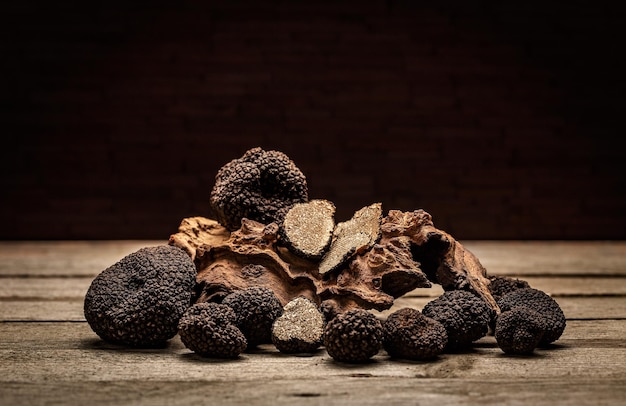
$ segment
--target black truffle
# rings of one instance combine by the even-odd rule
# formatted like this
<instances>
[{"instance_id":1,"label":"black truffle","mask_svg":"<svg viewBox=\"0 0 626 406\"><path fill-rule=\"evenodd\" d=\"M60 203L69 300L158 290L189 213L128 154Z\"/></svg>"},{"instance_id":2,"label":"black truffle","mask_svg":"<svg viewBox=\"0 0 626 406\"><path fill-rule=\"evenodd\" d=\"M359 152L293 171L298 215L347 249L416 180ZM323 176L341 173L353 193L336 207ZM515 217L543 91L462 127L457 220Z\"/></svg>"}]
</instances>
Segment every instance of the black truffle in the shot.
<instances>
[{"instance_id":1,"label":"black truffle","mask_svg":"<svg viewBox=\"0 0 626 406\"><path fill-rule=\"evenodd\" d=\"M335 224L334 220L335 206L331 201L317 199L304 203L298 203L293 206L287 211L280 229L282 242L291 251L300 257L312 260L319 260L325 253L330 244Z\"/></svg>"},{"instance_id":2,"label":"black truffle","mask_svg":"<svg viewBox=\"0 0 626 406\"><path fill-rule=\"evenodd\" d=\"M223 299L222 303L229 306L234 310L236 317L236 325L242 331L248 342L248 348L252 348L260 344L271 343L272 329L273 322L284 312L282 306L278 298L271 289L264 287L251 287L246 289L236 291L228 295Z\"/></svg>"},{"instance_id":3,"label":"black truffle","mask_svg":"<svg viewBox=\"0 0 626 406\"><path fill-rule=\"evenodd\" d=\"M515 307L511 309L503 312L497 318L494 335L498 345L504 353L526 355L531 354L539 344L545 332L545 321L541 315L535 311L527 307Z\"/></svg>"},{"instance_id":4,"label":"black truffle","mask_svg":"<svg viewBox=\"0 0 626 406\"><path fill-rule=\"evenodd\" d=\"M322 342L325 321L323 315L316 304L310 300L303 297L297 297L286 304L283 310L283 314L275 320L272 329L272 341L279 351L287 354L304 353L310 353L315 351L321 346Z\"/></svg>"},{"instance_id":5,"label":"black truffle","mask_svg":"<svg viewBox=\"0 0 626 406\"><path fill-rule=\"evenodd\" d=\"M146 247L128 255L99 274L92 282L86 294L84 302L84 314L90 326L97 335L109 342L131 346L144 347L159 346L176 335L179 318L191 304L192 293L195 282L196 269L190 257L182 249L172 246Z\"/></svg>"},{"instance_id":6,"label":"black truffle","mask_svg":"<svg viewBox=\"0 0 626 406\"><path fill-rule=\"evenodd\" d=\"M410 308L403 308L389 315L383 325L385 332L385 338L383 343L383 347L391 357L413 360L420 360L433 358L442 353L447 343L447 332L443 325L439 322L423 315L419 310Z\"/></svg>"},{"instance_id":7,"label":"black truffle","mask_svg":"<svg viewBox=\"0 0 626 406\"><path fill-rule=\"evenodd\" d=\"M519 289L529 288L530 286L527 281L519 279L506 276L490 276L489 279L490 283L489 286L489 290L493 297L496 301L504 295L512 292Z\"/></svg>"},{"instance_id":8,"label":"black truffle","mask_svg":"<svg viewBox=\"0 0 626 406\"><path fill-rule=\"evenodd\" d=\"M494 312L480 297L468 291L458 290L444 292L441 296L427 303L422 310L423 315L434 319L440 322L446 329L448 336L448 342L445 349L451 351L461 350L472 345L470 344L486 335Z\"/></svg>"},{"instance_id":9,"label":"black truffle","mask_svg":"<svg viewBox=\"0 0 626 406\"><path fill-rule=\"evenodd\" d=\"M266 224L273 222L281 224L284 216L289 208L296 203L306 202L308 198L308 190L305 176L284 153L277 151L265 151L260 148L254 148L249 150L240 158L232 160L221 168L216 175L216 181L210 196L210 205L218 220L223 226L232 231L238 229L241 225L241 219L245 218Z\"/></svg>"},{"instance_id":10,"label":"black truffle","mask_svg":"<svg viewBox=\"0 0 626 406\"><path fill-rule=\"evenodd\" d=\"M365 362L378 353L382 347L384 336L384 332L382 324L372 313L362 309L355 309L339 314L325 325L323 341L329 355L336 361L352 363Z\"/></svg>"},{"instance_id":11,"label":"black truffle","mask_svg":"<svg viewBox=\"0 0 626 406\"><path fill-rule=\"evenodd\" d=\"M559 339L566 327L566 318L559 304L551 297L546 293L540 290L532 288L527 288L516 290L503 296L497 303L503 313L516 307L526 307L531 309L540 314L544 320L545 331L543 336L539 343L540 347L546 346Z\"/></svg>"}]
</instances>

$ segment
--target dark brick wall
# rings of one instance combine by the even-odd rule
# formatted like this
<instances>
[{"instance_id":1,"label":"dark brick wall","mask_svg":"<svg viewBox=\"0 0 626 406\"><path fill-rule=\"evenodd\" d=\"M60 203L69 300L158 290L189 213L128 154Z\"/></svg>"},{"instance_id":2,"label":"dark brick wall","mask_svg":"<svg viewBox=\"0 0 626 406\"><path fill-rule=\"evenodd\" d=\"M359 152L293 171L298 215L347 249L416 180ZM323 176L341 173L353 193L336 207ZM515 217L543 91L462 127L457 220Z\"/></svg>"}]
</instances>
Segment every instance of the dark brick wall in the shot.
<instances>
[{"instance_id":1,"label":"dark brick wall","mask_svg":"<svg viewBox=\"0 0 626 406\"><path fill-rule=\"evenodd\" d=\"M624 65L618 40L625 15L605 1L435 2L436 7L415 1L232 1L128 2L13 1L0 6L1 40L2 200L0 239L85 239L168 238L183 217L208 214L208 198L218 168L253 146L281 150L291 157L307 176L311 197L334 200L341 221L363 206L380 200L386 209L426 209L434 216L435 224L460 239L622 239L626 237L623 131Z\"/></svg>"}]
</instances>

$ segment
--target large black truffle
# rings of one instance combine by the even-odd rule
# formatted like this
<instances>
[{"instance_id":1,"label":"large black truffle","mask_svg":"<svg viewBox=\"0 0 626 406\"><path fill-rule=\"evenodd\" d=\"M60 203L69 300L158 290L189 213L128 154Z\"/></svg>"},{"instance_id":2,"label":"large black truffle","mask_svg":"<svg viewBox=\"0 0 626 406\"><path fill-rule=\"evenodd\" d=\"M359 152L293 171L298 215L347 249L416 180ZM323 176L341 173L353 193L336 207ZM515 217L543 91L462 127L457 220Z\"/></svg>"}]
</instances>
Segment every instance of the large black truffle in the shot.
<instances>
[{"instance_id":1,"label":"large black truffle","mask_svg":"<svg viewBox=\"0 0 626 406\"><path fill-rule=\"evenodd\" d=\"M446 350L454 351L461 350L470 346L475 341L481 338L487 334L490 322L494 315L494 311L479 297L471 292L460 290L446 291L439 297L427 303L422 310L423 315L439 321L446 329L448 336L448 342L446 346Z\"/></svg>"},{"instance_id":2,"label":"large black truffle","mask_svg":"<svg viewBox=\"0 0 626 406\"><path fill-rule=\"evenodd\" d=\"M489 290L493 297L496 301L505 295L519 289L529 288L530 286L527 281L519 279L506 276L494 276L489 277L490 284L489 285Z\"/></svg>"},{"instance_id":3,"label":"large black truffle","mask_svg":"<svg viewBox=\"0 0 626 406\"><path fill-rule=\"evenodd\" d=\"M411 308L403 308L392 313L383 324L385 332L385 337L383 347L391 357L413 360L420 360L433 358L442 353L447 343L447 332L443 325L439 322L423 315L419 310Z\"/></svg>"},{"instance_id":4,"label":"large black truffle","mask_svg":"<svg viewBox=\"0 0 626 406\"><path fill-rule=\"evenodd\" d=\"M545 332L538 346L546 346L559 339L566 327L566 318L559 304L551 297L546 293L540 290L532 288L527 288L516 290L503 296L497 303L503 313L516 307L526 307L531 309L540 314L544 320Z\"/></svg>"},{"instance_id":5,"label":"large black truffle","mask_svg":"<svg viewBox=\"0 0 626 406\"><path fill-rule=\"evenodd\" d=\"M90 326L96 334L106 341L131 346L147 347L160 345L175 336L179 319L191 303L192 292L195 281L196 269L190 257L182 249L172 246L146 247L128 255L99 274L92 282L86 294L84 302L84 315Z\"/></svg>"},{"instance_id":6,"label":"large black truffle","mask_svg":"<svg viewBox=\"0 0 626 406\"><path fill-rule=\"evenodd\" d=\"M506 354L514 354L527 355L532 353L539 344L545 332L545 322L542 316L535 311L527 307L515 307L501 313L498 317L496 322L494 335L498 345Z\"/></svg>"},{"instance_id":7,"label":"large black truffle","mask_svg":"<svg viewBox=\"0 0 626 406\"><path fill-rule=\"evenodd\" d=\"M294 204L308 201L308 190L305 176L285 154L279 151L266 151L258 147L249 150L240 158L231 161L220 168L216 176L216 181L210 196L210 205L219 223L231 231L238 229L241 225L241 219L245 218L266 224L273 222L280 225L286 213Z\"/></svg>"},{"instance_id":8,"label":"large black truffle","mask_svg":"<svg viewBox=\"0 0 626 406\"><path fill-rule=\"evenodd\" d=\"M272 329L273 322L284 312L282 306L278 298L271 289L264 287L251 287L246 289L236 291L228 295L223 299L222 303L229 306L234 310L236 317L236 324L243 333L248 342L248 348L252 348L260 344L271 343Z\"/></svg>"},{"instance_id":9,"label":"large black truffle","mask_svg":"<svg viewBox=\"0 0 626 406\"><path fill-rule=\"evenodd\" d=\"M372 313L362 309L354 309L338 315L328 322L324 330L324 335L323 339L325 347L329 355L335 360L341 362L355 363L364 362L368 360L379 352L382 347L384 336L384 332L382 324Z\"/></svg>"},{"instance_id":10,"label":"large black truffle","mask_svg":"<svg viewBox=\"0 0 626 406\"><path fill-rule=\"evenodd\" d=\"M228 305L213 303L197 303L188 309L181 318L178 325L179 334L182 342L188 348L201 356L221 358L236 358L247 346L247 341L242 332L235 326L236 316L233 310Z\"/></svg>"}]
</instances>

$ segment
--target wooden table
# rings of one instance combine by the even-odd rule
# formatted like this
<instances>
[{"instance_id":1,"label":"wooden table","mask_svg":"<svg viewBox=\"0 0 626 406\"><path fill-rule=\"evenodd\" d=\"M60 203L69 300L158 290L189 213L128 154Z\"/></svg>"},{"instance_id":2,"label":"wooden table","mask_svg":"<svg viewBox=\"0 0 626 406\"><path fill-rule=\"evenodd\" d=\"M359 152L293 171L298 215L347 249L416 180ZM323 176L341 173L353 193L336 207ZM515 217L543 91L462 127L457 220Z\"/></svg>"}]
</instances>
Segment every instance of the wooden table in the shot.
<instances>
[{"instance_id":1,"label":"wooden table","mask_svg":"<svg viewBox=\"0 0 626 406\"><path fill-rule=\"evenodd\" d=\"M383 351L367 364L355 365L335 363L322 348L315 356L286 356L268 344L235 360L204 359L187 350L176 336L165 349L142 350L121 348L101 341L85 322L82 309L84 296L93 277L124 256L142 247L166 243L162 241L36 242L0 242L0 404L5 405L60 404L273 404L352 404L356 405L431 404L625 404L626 394L626 242L516 242L464 241L464 245L477 255L490 274L510 275L525 279L534 287L550 293L562 307L568 320L564 334L550 350L539 350L531 357L504 356L491 335L481 339L469 353L445 354L430 362L391 361ZM419 308L442 291L436 288L419 289L397 300L391 311L406 306Z\"/></svg>"}]
</instances>

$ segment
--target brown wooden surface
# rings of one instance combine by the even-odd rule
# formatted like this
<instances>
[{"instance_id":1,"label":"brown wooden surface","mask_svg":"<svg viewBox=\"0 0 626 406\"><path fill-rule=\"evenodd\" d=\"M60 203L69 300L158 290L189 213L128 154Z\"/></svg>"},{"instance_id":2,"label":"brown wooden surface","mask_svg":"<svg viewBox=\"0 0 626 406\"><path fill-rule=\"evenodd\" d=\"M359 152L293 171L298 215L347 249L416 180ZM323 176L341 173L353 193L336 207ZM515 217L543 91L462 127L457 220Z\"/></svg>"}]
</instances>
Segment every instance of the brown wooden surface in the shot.
<instances>
[{"instance_id":1,"label":"brown wooden surface","mask_svg":"<svg viewBox=\"0 0 626 406\"><path fill-rule=\"evenodd\" d=\"M84 295L93 277L125 255L141 247L165 243L161 241L110 241L102 242L0 242L0 405L62 404L336 404L360 405L397 404L623 404L626 392L626 242L518 242L472 241L463 243L480 258L489 273L516 276L551 294L561 305L569 321L561 339L550 349L538 350L532 357L513 357L502 354L491 335L479 340L472 351L460 354L445 354L430 362L391 361L383 351L367 364L354 365L335 363L322 348L313 356L285 356L269 344L231 361L200 358L186 349L176 336L165 349L140 350L118 347L101 341L85 322L82 309ZM384 318L389 312L405 306L420 308L442 292L439 287L416 290L397 300L393 308L379 315Z\"/></svg>"}]
</instances>

